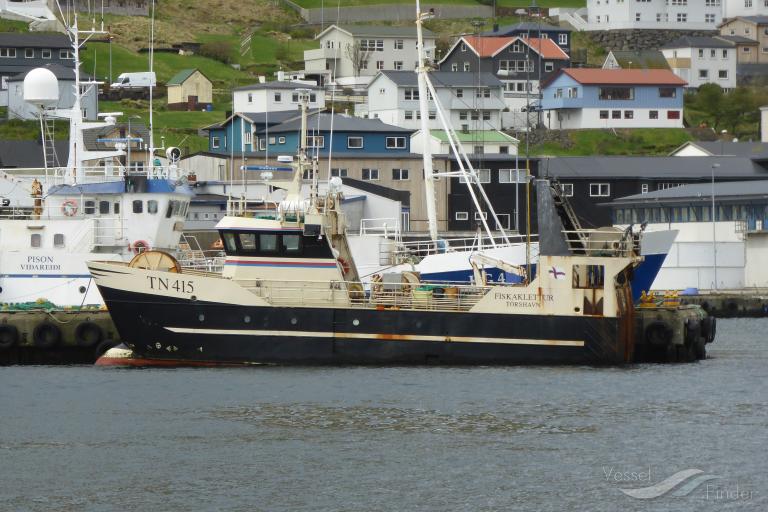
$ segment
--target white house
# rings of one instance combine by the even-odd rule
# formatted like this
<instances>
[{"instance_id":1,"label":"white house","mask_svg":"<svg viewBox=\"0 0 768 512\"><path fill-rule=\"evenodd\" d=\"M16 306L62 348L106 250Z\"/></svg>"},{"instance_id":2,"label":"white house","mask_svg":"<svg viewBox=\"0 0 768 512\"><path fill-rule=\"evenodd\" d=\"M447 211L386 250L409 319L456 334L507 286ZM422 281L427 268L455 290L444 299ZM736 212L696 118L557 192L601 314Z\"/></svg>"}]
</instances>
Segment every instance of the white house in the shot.
<instances>
[{"instance_id":1,"label":"white house","mask_svg":"<svg viewBox=\"0 0 768 512\"><path fill-rule=\"evenodd\" d=\"M468 131L501 129L501 112L506 106L503 99L503 83L491 73L451 72L432 72L430 76L440 103L447 113L448 122L456 129ZM382 71L372 80L368 87L367 103L356 105L355 115L380 119L385 123L406 128L421 129L417 75L412 71ZM438 119L434 103L430 99L429 106L429 129L442 129L442 125Z\"/></svg>"},{"instance_id":2,"label":"white house","mask_svg":"<svg viewBox=\"0 0 768 512\"><path fill-rule=\"evenodd\" d=\"M761 141L768 144L768 106L764 106L760 107L761 115Z\"/></svg>"},{"instance_id":3,"label":"white house","mask_svg":"<svg viewBox=\"0 0 768 512\"><path fill-rule=\"evenodd\" d=\"M717 30L717 25L722 21L723 15L722 0L587 0L588 17L586 30L649 29L708 30ZM745 0L749 2L762 2L766 0Z\"/></svg>"},{"instance_id":4,"label":"white house","mask_svg":"<svg viewBox=\"0 0 768 512\"><path fill-rule=\"evenodd\" d=\"M543 87L542 96L543 123L550 129L616 128L683 128L683 88L687 83L669 70L655 69L625 69L565 68L552 80Z\"/></svg>"},{"instance_id":5,"label":"white house","mask_svg":"<svg viewBox=\"0 0 768 512\"><path fill-rule=\"evenodd\" d=\"M309 109L325 109L325 97L324 90L319 87L300 82L284 81L275 81L271 82L261 83L239 87L233 90L233 112L260 112L299 111L299 89L310 89Z\"/></svg>"},{"instance_id":6,"label":"white house","mask_svg":"<svg viewBox=\"0 0 768 512\"><path fill-rule=\"evenodd\" d=\"M673 72L688 83L688 88L697 88L704 84L713 83L726 90L736 88L736 72L737 58L735 45L729 41L712 37L701 37L683 36L674 41L663 46L661 50Z\"/></svg>"},{"instance_id":7,"label":"white house","mask_svg":"<svg viewBox=\"0 0 768 512\"><path fill-rule=\"evenodd\" d=\"M768 0L722 0L723 10L723 19L745 16L752 16L765 15L768 11Z\"/></svg>"},{"instance_id":8,"label":"white house","mask_svg":"<svg viewBox=\"0 0 768 512\"><path fill-rule=\"evenodd\" d=\"M479 131L457 131L456 134L463 149L468 154L480 155L485 154L501 154L518 155L519 140L507 134L497 130L481 130ZM431 130L428 141L432 155L443 154L452 154L452 150L448 139L447 132L443 130ZM411 135L411 151L422 155L424 147L424 139L420 130Z\"/></svg>"},{"instance_id":9,"label":"white house","mask_svg":"<svg viewBox=\"0 0 768 512\"><path fill-rule=\"evenodd\" d=\"M366 86L379 71L388 70L414 70L417 64L418 56L416 45L416 28L373 25L351 25L347 26L331 25L314 38L320 43L320 48L304 51L305 68L303 72L307 77L317 76L322 84L335 82L339 85L360 88ZM432 32L424 29L423 34L426 53L428 58L432 58L436 40Z\"/></svg>"}]
</instances>

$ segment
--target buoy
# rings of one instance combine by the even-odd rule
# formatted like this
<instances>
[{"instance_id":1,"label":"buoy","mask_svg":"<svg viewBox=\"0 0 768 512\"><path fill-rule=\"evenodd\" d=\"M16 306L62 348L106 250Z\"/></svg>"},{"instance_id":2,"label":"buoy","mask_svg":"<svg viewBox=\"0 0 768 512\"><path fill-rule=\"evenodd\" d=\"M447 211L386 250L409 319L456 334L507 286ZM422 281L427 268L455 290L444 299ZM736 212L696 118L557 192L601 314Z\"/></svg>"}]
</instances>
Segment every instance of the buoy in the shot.
<instances>
[{"instance_id":1,"label":"buoy","mask_svg":"<svg viewBox=\"0 0 768 512\"><path fill-rule=\"evenodd\" d=\"M143 240L138 240L129 245L131 249L135 254L139 254L140 252L149 251L150 247L148 242Z\"/></svg>"}]
</instances>

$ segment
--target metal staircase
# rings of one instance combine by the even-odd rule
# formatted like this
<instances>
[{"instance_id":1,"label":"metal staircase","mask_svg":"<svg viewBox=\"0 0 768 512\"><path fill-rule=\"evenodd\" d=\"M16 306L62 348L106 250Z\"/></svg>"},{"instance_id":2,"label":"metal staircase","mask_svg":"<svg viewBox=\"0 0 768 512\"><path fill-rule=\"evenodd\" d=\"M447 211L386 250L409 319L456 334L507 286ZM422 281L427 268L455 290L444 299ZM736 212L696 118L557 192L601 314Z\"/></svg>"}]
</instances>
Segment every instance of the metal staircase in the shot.
<instances>
[{"instance_id":1,"label":"metal staircase","mask_svg":"<svg viewBox=\"0 0 768 512\"><path fill-rule=\"evenodd\" d=\"M56 154L54 134L55 136L55 130L54 119L44 116L42 122L44 132L43 135L43 142L46 168L52 168L58 166L58 158Z\"/></svg>"},{"instance_id":2,"label":"metal staircase","mask_svg":"<svg viewBox=\"0 0 768 512\"><path fill-rule=\"evenodd\" d=\"M562 191L558 182L553 182L551 185L554 203L563 222L565 231L575 233L584 249L588 248L588 233L584 231L578 218L566 197L562 195ZM569 240L569 245L573 248L575 240Z\"/></svg>"}]
</instances>

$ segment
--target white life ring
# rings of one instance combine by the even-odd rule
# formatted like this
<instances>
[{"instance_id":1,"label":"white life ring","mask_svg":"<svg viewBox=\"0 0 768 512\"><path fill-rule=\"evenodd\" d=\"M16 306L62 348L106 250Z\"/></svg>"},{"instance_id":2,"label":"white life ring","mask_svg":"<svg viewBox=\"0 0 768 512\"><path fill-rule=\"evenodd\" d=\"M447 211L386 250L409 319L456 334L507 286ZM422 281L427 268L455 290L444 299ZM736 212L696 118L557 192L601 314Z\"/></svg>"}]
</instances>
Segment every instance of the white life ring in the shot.
<instances>
[{"instance_id":1,"label":"white life ring","mask_svg":"<svg viewBox=\"0 0 768 512\"><path fill-rule=\"evenodd\" d=\"M69 217L73 216L77 213L78 209L77 201L73 199L68 199L63 202L61 207L63 214Z\"/></svg>"}]
</instances>

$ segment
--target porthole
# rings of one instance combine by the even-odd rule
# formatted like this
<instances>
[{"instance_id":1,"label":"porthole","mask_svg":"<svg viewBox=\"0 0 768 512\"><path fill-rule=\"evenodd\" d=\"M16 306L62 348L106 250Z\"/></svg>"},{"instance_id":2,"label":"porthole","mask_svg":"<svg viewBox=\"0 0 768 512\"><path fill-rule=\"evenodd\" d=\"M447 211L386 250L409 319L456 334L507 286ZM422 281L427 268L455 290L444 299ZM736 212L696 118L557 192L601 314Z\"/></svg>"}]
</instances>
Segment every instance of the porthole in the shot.
<instances>
[{"instance_id":1,"label":"porthole","mask_svg":"<svg viewBox=\"0 0 768 512\"><path fill-rule=\"evenodd\" d=\"M359 326L360 323L358 319L354 319L352 323L355 326Z\"/></svg>"},{"instance_id":2,"label":"porthole","mask_svg":"<svg viewBox=\"0 0 768 512\"><path fill-rule=\"evenodd\" d=\"M198 319L201 323L202 322L205 320L205 316L204 314L200 314L198 317Z\"/></svg>"},{"instance_id":3,"label":"porthole","mask_svg":"<svg viewBox=\"0 0 768 512\"><path fill-rule=\"evenodd\" d=\"M291 322L292 325L296 325L298 323L298 319L294 317L295 318L292 318L290 322Z\"/></svg>"},{"instance_id":4,"label":"porthole","mask_svg":"<svg viewBox=\"0 0 768 512\"><path fill-rule=\"evenodd\" d=\"M579 307L575 307L574 310L574 311L578 313L579 311L580 313L580 309Z\"/></svg>"},{"instance_id":5,"label":"porthole","mask_svg":"<svg viewBox=\"0 0 768 512\"><path fill-rule=\"evenodd\" d=\"M80 286L79 288L79 292L82 294L84 294L86 291L86 287L84 286Z\"/></svg>"},{"instance_id":6,"label":"porthole","mask_svg":"<svg viewBox=\"0 0 768 512\"><path fill-rule=\"evenodd\" d=\"M251 317L247 315L244 318L244 323L250 323L251 321Z\"/></svg>"}]
</instances>

